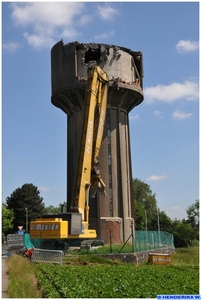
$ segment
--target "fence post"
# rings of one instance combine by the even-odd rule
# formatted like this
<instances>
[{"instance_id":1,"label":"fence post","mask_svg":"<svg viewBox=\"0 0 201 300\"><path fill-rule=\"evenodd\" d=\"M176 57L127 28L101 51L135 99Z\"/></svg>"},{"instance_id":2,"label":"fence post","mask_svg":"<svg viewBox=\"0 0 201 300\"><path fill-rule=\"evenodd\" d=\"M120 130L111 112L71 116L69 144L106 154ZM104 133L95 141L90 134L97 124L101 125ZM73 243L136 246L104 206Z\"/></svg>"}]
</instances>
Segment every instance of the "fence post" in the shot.
<instances>
[{"instance_id":1,"label":"fence post","mask_svg":"<svg viewBox=\"0 0 201 300\"><path fill-rule=\"evenodd\" d=\"M143 231L144 235L144 249L146 252L146 231Z\"/></svg>"},{"instance_id":2,"label":"fence post","mask_svg":"<svg viewBox=\"0 0 201 300\"><path fill-rule=\"evenodd\" d=\"M110 231L110 253L112 253L112 239L111 228Z\"/></svg>"},{"instance_id":3,"label":"fence post","mask_svg":"<svg viewBox=\"0 0 201 300\"><path fill-rule=\"evenodd\" d=\"M133 254L135 251L135 243L134 230L134 225L133 221L131 221L131 225L132 239L132 244Z\"/></svg>"}]
</instances>

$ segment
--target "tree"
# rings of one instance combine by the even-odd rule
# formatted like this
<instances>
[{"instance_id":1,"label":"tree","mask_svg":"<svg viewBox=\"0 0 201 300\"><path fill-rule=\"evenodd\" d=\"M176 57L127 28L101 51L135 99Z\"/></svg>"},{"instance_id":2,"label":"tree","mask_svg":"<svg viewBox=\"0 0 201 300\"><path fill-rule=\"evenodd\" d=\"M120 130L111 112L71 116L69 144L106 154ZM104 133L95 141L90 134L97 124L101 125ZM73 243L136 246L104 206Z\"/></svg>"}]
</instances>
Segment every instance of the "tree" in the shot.
<instances>
[{"instance_id":1,"label":"tree","mask_svg":"<svg viewBox=\"0 0 201 300\"><path fill-rule=\"evenodd\" d=\"M67 206L65 202L61 203L60 203L58 207L54 207L53 205L48 206L44 208L44 214L57 214L62 212L66 212L67 210Z\"/></svg>"},{"instance_id":2,"label":"tree","mask_svg":"<svg viewBox=\"0 0 201 300\"><path fill-rule=\"evenodd\" d=\"M59 211L61 211L59 207L55 207L52 205L45 207L44 210L44 214L57 214L61 212Z\"/></svg>"},{"instance_id":3,"label":"tree","mask_svg":"<svg viewBox=\"0 0 201 300\"><path fill-rule=\"evenodd\" d=\"M174 243L175 247L186 247L190 245L191 245L192 240L196 239L195 238L195 232L189 223L188 225L185 220L175 220L172 222L172 226L174 238Z\"/></svg>"},{"instance_id":4,"label":"tree","mask_svg":"<svg viewBox=\"0 0 201 300\"><path fill-rule=\"evenodd\" d=\"M2 234L5 235L6 235L7 231L13 228L13 224L12 223L14 218L14 214L13 210L9 210L4 203L3 205L2 203Z\"/></svg>"},{"instance_id":5,"label":"tree","mask_svg":"<svg viewBox=\"0 0 201 300\"><path fill-rule=\"evenodd\" d=\"M186 211L187 215L187 218L186 222L191 225L191 226L194 230L195 234L195 239L199 240L199 200L196 200L195 203L189 206Z\"/></svg>"},{"instance_id":6,"label":"tree","mask_svg":"<svg viewBox=\"0 0 201 300\"><path fill-rule=\"evenodd\" d=\"M161 231L165 231L171 233L172 233L172 221L170 217L168 216L167 215L164 211L159 211L159 217L160 225L160 229Z\"/></svg>"},{"instance_id":7,"label":"tree","mask_svg":"<svg viewBox=\"0 0 201 300\"><path fill-rule=\"evenodd\" d=\"M136 179L133 180L133 189L134 201L135 221L136 229L139 230L145 230L147 224L147 230L158 230L158 218L159 216L160 226L160 230L171 232L171 227L172 221L163 210L161 212L157 206L156 196L151 190L149 185L136 178Z\"/></svg>"},{"instance_id":8,"label":"tree","mask_svg":"<svg viewBox=\"0 0 201 300\"><path fill-rule=\"evenodd\" d=\"M26 221L28 221L29 225L30 221L40 217L43 214L44 208L43 198L40 196L40 192L37 187L32 184L24 184L21 188L17 188L10 196L6 198L6 204L8 209L12 209L14 213L13 226L13 230L9 233L15 232L18 230L18 226L22 226L26 229ZM25 218L28 217L28 220Z\"/></svg>"},{"instance_id":9,"label":"tree","mask_svg":"<svg viewBox=\"0 0 201 300\"><path fill-rule=\"evenodd\" d=\"M195 203L189 206L186 211L187 215L187 221L191 224L192 228L199 228L199 200L196 200Z\"/></svg>"},{"instance_id":10,"label":"tree","mask_svg":"<svg viewBox=\"0 0 201 300\"><path fill-rule=\"evenodd\" d=\"M150 186L140 180L136 178L137 179L133 179L134 210L135 212L134 218L135 220L135 226L136 230L158 230L158 222L159 220L160 230L165 231L173 234L175 247L185 247L191 244L193 240L199 240L199 200L196 200L195 203L189 206L186 211L187 213L187 220L171 220L164 211L160 211L157 205L155 194L151 192Z\"/></svg>"},{"instance_id":11,"label":"tree","mask_svg":"<svg viewBox=\"0 0 201 300\"><path fill-rule=\"evenodd\" d=\"M134 201L135 221L135 225L137 230L145 230L146 224L148 230L156 230L157 228L157 205L155 196L152 192L149 185L136 178L136 179L133 180L133 189Z\"/></svg>"}]
</instances>

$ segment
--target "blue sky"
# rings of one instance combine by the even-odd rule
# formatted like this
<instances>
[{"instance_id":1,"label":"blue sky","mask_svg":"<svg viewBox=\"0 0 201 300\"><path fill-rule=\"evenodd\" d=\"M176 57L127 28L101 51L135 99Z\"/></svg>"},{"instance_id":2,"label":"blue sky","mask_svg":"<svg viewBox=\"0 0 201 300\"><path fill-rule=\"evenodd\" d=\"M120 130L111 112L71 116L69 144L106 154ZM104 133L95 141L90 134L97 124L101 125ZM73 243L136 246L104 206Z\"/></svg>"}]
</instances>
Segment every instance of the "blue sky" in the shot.
<instances>
[{"instance_id":1,"label":"blue sky","mask_svg":"<svg viewBox=\"0 0 201 300\"><path fill-rule=\"evenodd\" d=\"M173 219L186 218L186 208L199 198L199 155L198 151L199 141L199 107L198 103L199 65L199 2L50 2L2 2L2 165L2 202L17 188L26 183L32 183L38 187L44 200L46 206L52 205L56 206L66 200L66 185L67 117L63 112L51 104L51 84L50 51L54 44L63 39L65 43L76 41L87 43L93 42L118 45L137 51L142 50L144 59L144 102L129 113L131 142L133 178L137 178L147 183L155 194L159 208L164 211Z\"/></svg>"}]
</instances>

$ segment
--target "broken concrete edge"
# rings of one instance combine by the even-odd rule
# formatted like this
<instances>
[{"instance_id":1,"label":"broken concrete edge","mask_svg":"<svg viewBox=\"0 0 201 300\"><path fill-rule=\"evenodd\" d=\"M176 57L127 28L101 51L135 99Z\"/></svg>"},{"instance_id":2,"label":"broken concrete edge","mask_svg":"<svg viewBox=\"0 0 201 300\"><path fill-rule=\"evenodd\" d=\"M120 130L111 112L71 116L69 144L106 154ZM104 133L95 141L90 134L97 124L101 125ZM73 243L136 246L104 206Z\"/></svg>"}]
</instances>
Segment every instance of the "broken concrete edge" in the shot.
<instances>
[{"instance_id":1,"label":"broken concrete edge","mask_svg":"<svg viewBox=\"0 0 201 300\"><path fill-rule=\"evenodd\" d=\"M129 88L131 86L135 86L136 88L139 87L139 92L142 93L142 91L140 87L140 82L138 78L137 78L132 82L127 82L121 78L118 77L118 78L113 77L112 79L109 79L109 85L110 87L114 87L118 89L121 88L126 88L124 87ZM86 86L87 78L88 77L82 77L76 76L77 79L79 83L84 85L84 87Z\"/></svg>"},{"instance_id":2,"label":"broken concrete edge","mask_svg":"<svg viewBox=\"0 0 201 300\"><path fill-rule=\"evenodd\" d=\"M134 51L128 48L111 44L97 43L81 43L78 41L76 41L68 43L64 43L62 39L61 41L63 45L65 49L66 48L72 45L75 45L77 49L83 49L83 51L89 50L93 51L93 49L98 49L96 50L100 53L107 55L110 48L114 48L115 52L117 52L117 56L118 54L118 50L121 50L126 52L131 55L134 59L139 61L142 60L142 50L138 51ZM106 60L106 57L105 58Z\"/></svg>"},{"instance_id":3,"label":"broken concrete edge","mask_svg":"<svg viewBox=\"0 0 201 300\"><path fill-rule=\"evenodd\" d=\"M152 253L158 254L160 253L165 254L166 251L168 255L169 255L175 252L175 248L171 247L164 247L166 248L155 249L138 252L132 253L119 253L101 254L96 254L100 256L113 261L115 260L119 260L122 262L138 264L141 263L148 262L149 254Z\"/></svg>"},{"instance_id":4,"label":"broken concrete edge","mask_svg":"<svg viewBox=\"0 0 201 300\"><path fill-rule=\"evenodd\" d=\"M121 51L128 53L132 57L133 61L132 64L135 70L137 77L133 82L127 82L121 78L116 78L110 79L110 86L115 85L119 88L119 84L125 84L129 86L132 85L137 86L143 88L142 79L144 77L143 60L143 56L142 51L134 51L125 47L115 45L111 44L97 43L81 43L78 41L68 43L64 43L62 39L52 47L52 49L60 43L64 51L64 56L68 54L68 49L72 47L77 51L81 50L82 54L83 52L82 63L83 67L88 67L89 64L94 63L98 64L105 61L108 61L108 57L110 52L109 49L113 48L113 57L118 60L122 55ZM79 82L86 79L85 77L81 77L77 76Z\"/></svg>"},{"instance_id":5,"label":"broken concrete edge","mask_svg":"<svg viewBox=\"0 0 201 300\"><path fill-rule=\"evenodd\" d=\"M118 217L100 217L100 219L106 222L115 222L122 223L122 218Z\"/></svg>"}]
</instances>

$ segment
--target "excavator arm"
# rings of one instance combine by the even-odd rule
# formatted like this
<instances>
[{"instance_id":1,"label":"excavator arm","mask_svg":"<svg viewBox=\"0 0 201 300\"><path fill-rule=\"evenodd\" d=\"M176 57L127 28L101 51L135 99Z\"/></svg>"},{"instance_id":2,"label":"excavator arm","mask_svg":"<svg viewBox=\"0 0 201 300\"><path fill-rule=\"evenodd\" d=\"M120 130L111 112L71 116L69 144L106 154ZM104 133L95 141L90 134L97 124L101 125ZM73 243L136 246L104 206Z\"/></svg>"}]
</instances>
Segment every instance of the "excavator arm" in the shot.
<instances>
[{"instance_id":1,"label":"excavator arm","mask_svg":"<svg viewBox=\"0 0 201 300\"><path fill-rule=\"evenodd\" d=\"M91 64L88 69L88 74L85 98L85 108L80 147L75 184L74 191L74 195L71 200L70 205L70 211L66 213L47 215L43 215L41 219L38 219L30 223L30 234L32 239L44 239L48 245L52 245L53 242L64 241L72 239L89 239L96 238L96 231L93 229L89 229L89 205L88 203L90 186L96 187L98 190L105 191L105 184L101 178L98 166L99 164L99 155L104 128L106 113L108 86L109 80L107 75L98 65Z\"/></svg>"},{"instance_id":2,"label":"excavator arm","mask_svg":"<svg viewBox=\"0 0 201 300\"><path fill-rule=\"evenodd\" d=\"M98 65L91 65L88 69L88 76L85 99L85 108L83 125L81 143L79 154L76 182L74 190L74 196L71 202L70 210L76 212L82 213L82 220L87 226L89 213L88 198L89 190L91 185L96 186L104 192L105 188L105 185L101 178L98 166L99 164L99 155L102 139L104 128L106 112L108 88L108 82L109 80L107 75Z\"/></svg>"}]
</instances>

